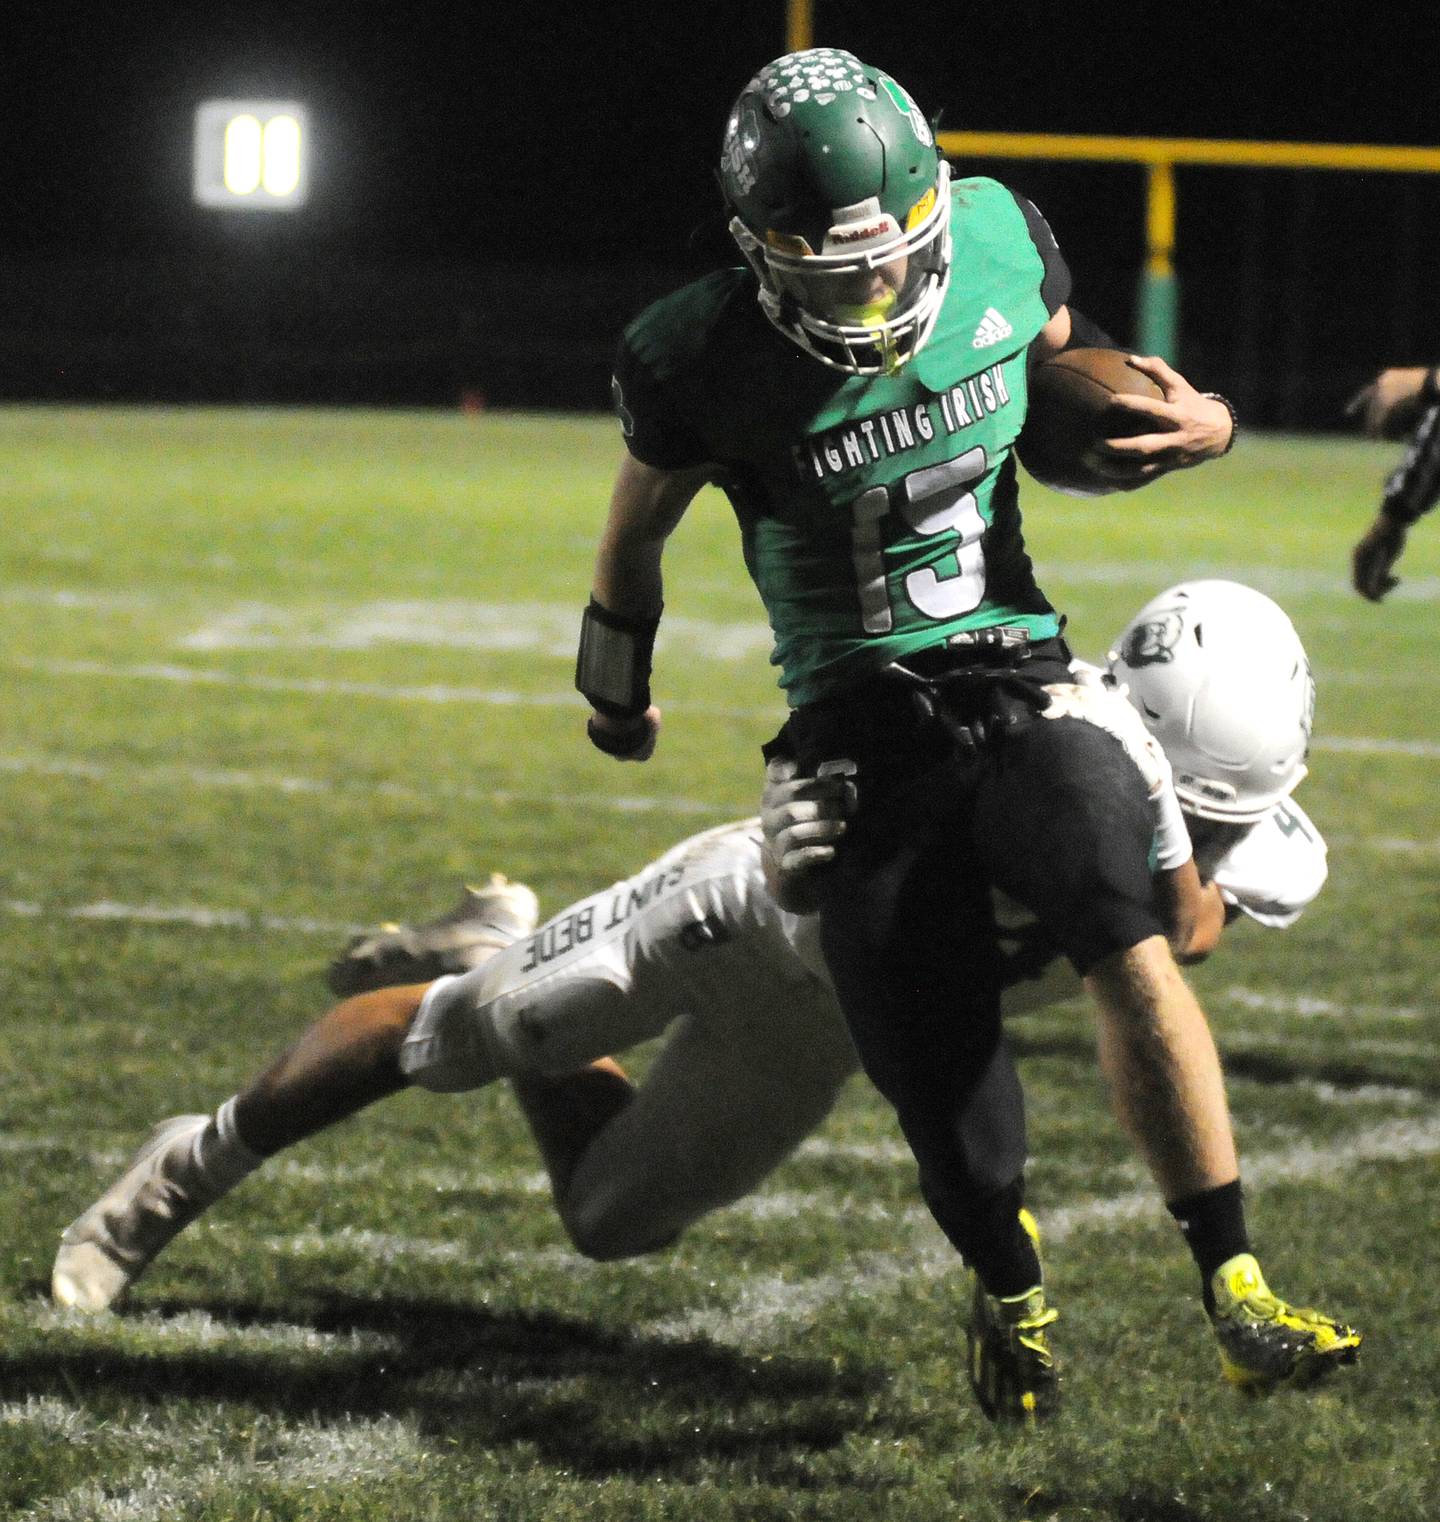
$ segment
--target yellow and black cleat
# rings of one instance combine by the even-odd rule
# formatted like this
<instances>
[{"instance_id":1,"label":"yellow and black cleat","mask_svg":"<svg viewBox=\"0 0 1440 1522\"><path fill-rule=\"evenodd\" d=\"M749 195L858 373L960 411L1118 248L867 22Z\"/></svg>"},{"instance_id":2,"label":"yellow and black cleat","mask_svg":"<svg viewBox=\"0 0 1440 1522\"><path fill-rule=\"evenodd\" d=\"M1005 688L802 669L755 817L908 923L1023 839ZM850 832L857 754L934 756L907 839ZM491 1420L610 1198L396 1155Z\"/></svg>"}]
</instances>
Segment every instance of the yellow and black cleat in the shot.
<instances>
[{"instance_id":1,"label":"yellow and black cleat","mask_svg":"<svg viewBox=\"0 0 1440 1522\"><path fill-rule=\"evenodd\" d=\"M1054 1355L1046 1333L1059 1317L1058 1311L1047 1306L1043 1287L1038 1285L1016 1296L992 1297L975 1278L970 1321L967 1331L970 1382L983 1412L992 1422L1033 1427L1053 1416L1059 1404L1059 1383ZM1021 1225L1039 1248L1038 1228L1027 1210L1020 1211Z\"/></svg>"},{"instance_id":2,"label":"yellow and black cleat","mask_svg":"<svg viewBox=\"0 0 1440 1522\"><path fill-rule=\"evenodd\" d=\"M1317 1311L1289 1305L1269 1291L1257 1261L1248 1253L1229 1258L1211 1277L1215 1307L1210 1314L1225 1380L1250 1395L1261 1395L1278 1388L1305 1386L1325 1377L1333 1370L1356 1361L1363 1334Z\"/></svg>"}]
</instances>

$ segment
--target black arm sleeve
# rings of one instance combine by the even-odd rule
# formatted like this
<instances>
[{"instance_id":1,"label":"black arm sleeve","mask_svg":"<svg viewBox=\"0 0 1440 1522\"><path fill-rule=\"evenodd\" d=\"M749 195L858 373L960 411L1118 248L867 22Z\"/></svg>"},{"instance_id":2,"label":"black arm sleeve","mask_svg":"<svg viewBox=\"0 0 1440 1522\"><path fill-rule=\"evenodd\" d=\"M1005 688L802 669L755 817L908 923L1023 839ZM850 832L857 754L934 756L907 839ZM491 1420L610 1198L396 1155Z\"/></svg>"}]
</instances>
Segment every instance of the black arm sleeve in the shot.
<instances>
[{"instance_id":1,"label":"black arm sleeve","mask_svg":"<svg viewBox=\"0 0 1440 1522\"><path fill-rule=\"evenodd\" d=\"M1040 293L1047 310L1052 316L1068 301L1072 286L1071 274L1050 228L1044 217L1028 199L1012 190L1011 194L1024 218L1033 243L1042 261L1044 271Z\"/></svg>"},{"instance_id":2,"label":"black arm sleeve","mask_svg":"<svg viewBox=\"0 0 1440 1522\"><path fill-rule=\"evenodd\" d=\"M1440 405L1428 407L1421 418L1401 460L1386 482L1383 490L1381 510L1386 516L1405 524L1412 524L1433 508L1440 496Z\"/></svg>"}]
</instances>

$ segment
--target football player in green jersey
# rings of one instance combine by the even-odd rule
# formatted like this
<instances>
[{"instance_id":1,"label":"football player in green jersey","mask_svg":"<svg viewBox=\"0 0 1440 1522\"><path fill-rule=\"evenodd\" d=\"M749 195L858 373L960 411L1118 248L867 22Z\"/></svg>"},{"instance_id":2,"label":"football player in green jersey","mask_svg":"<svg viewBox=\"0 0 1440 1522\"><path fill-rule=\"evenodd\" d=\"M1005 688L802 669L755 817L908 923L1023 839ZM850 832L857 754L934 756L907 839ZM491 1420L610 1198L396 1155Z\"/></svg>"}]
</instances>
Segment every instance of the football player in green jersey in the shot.
<instances>
[{"instance_id":1,"label":"football player in green jersey","mask_svg":"<svg viewBox=\"0 0 1440 1522\"><path fill-rule=\"evenodd\" d=\"M1053 1410L1057 1391L1036 1231L1021 1199L1026 1146L1021 1090L1001 1029L993 887L1026 906L1055 937L1093 994L1111 1099L1189 1240L1223 1344L1235 1263L1252 1263L1221 1071L1207 1021L1171 957L1154 901L1149 857L1156 838L1143 780L1108 735L1075 717L1034 722L1070 671L1061 618L1037 585L1022 537L1013 449L1025 417L1028 367L1074 342L1109 342L1068 307L1069 271L1035 207L991 179L951 180L927 120L899 83L838 49L810 49L770 63L741 91L725 130L720 178L745 266L704 277L648 308L624 334L614 390L628 451L617 476L582 629L576 684L592 705L590 739L619 759L646 760L660 729L648 688L665 542L703 483L718 483L738 514L747 566L768 612L791 716L770 749L810 776L848 772L860 800L820 894L821 946L865 1071L898 1111L931 1212L977 1276L971 1322L972 1380L989 1415L1033 1422ZM1158 359L1133 359L1163 395L1130 403L1154 428L1097 446L1094 467L1124 487L1225 454L1233 440L1233 413ZM1309 1365L1320 1332L1274 1297L1241 1359ZM1178 818L1160 847L1189 850Z\"/></svg>"}]
</instances>

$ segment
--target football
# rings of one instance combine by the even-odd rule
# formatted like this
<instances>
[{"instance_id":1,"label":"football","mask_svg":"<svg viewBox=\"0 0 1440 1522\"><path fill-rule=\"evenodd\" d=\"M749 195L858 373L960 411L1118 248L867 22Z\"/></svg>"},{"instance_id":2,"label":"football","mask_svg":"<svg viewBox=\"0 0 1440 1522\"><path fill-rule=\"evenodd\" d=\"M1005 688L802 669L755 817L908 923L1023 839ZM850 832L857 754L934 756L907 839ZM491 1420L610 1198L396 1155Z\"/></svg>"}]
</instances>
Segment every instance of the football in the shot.
<instances>
[{"instance_id":1,"label":"football","mask_svg":"<svg viewBox=\"0 0 1440 1522\"><path fill-rule=\"evenodd\" d=\"M1029 473L1051 488L1073 495L1094 496L1122 489L1117 483L1095 474L1084 462L1085 452L1102 439L1129 436L1153 430L1153 424L1122 406L1125 395L1162 398L1163 393L1153 381L1127 364L1127 352L1105 348L1074 348L1036 365L1030 373L1028 413L1016 448L1020 460Z\"/></svg>"}]
</instances>

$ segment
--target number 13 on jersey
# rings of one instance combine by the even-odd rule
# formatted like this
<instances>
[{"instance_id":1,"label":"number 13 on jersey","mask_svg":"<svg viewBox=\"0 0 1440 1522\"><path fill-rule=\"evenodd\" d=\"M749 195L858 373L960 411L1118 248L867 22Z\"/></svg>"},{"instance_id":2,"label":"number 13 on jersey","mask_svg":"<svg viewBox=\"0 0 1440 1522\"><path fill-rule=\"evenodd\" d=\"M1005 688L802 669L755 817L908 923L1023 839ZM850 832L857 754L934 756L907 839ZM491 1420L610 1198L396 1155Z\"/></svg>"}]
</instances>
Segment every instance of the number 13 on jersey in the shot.
<instances>
[{"instance_id":1,"label":"number 13 on jersey","mask_svg":"<svg viewBox=\"0 0 1440 1522\"><path fill-rule=\"evenodd\" d=\"M957 617L977 608L985 594L985 566L981 541L986 525L971 486L985 475L988 463L985 448L976 446L950 461L916 470L895 483L869 489L852 502L852 552L864 631L873 634L891 632L896 617L884 568L884 521L893 511L921 539L944 535L950 540L944 561L908 572L903 581L903 595L922 616L938 620Z\"/></svg>"}]
</instances>

